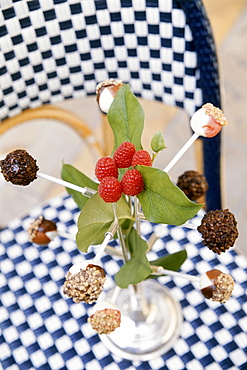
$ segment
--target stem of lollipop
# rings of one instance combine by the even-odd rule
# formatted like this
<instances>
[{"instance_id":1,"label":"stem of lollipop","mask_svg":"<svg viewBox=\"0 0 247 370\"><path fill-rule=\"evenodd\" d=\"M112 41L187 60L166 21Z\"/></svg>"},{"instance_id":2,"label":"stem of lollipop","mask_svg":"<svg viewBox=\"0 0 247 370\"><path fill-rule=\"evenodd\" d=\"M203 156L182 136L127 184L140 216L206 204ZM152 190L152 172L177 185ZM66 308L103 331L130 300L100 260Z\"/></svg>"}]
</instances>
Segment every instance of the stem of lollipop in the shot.
<instances>
[{"instance_id":1,"label":"stem of lollipop","mask_svg":"<svg viewBox=\"0 0 247 370\"><path fill-rule=\"evenodd\" d=\"M171 170L171 169L183 155L190 147L196 140L199 136L198 134L194 133L190 138L184 145L177 153L164 169L163 171L167 173Z\"/></svg>"},{"instance_id":2,"label":"stem of lollipop","mask_svg":"<svg viewBox=\"0 0 247 370\"><path fill-rule=\"evenodd\" d=\"M79 192L88 197L90 197L96 193L96 190L91 189L87 187L81 187L77 185L73 184L63 180L46 174L39 172L37 174L38 178L39 177L47 180L57 184L61 185L65 187Z\"/></svg>"},{"instance_id":3,"label":"stem of lollipop","mask_svg":"<svg viewBox=\"0 0 247 370\"><path fill-rule=\"evenodd\" d=\"M118 220L114 220L111 225L107 232L106 231L105 237L95 256L93 260L96 264L99 262L102 257L103 253L104 253L109 241L111 240L118 229L119 227Z\"/></svg>"},{"instance_id":4,"label":"stem of lollipop","mask_svg":"<svg viewBox=\"0 0 247 370\"><path fill-rule=\"evenodd\" d=\"M154 272L154 274L166 275L186 279L192 282L198 282L199 284L199 277L175 271L165 269L161 266L154 266L152 265L151 267Z\"/></svg>"}]
</instances>

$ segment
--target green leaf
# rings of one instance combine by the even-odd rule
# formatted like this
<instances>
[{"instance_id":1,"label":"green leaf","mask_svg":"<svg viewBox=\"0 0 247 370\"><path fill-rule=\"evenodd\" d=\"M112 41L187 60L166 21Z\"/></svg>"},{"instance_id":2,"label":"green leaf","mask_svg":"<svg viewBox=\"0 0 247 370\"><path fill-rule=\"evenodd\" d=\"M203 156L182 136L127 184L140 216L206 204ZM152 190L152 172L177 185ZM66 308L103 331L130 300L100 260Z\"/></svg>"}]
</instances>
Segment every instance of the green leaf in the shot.
<instances>
[{"instance_id":1,"label":"green leaf","mask_svg":"<svg viewBox=\"0 0 247 370\"><path fill-rule=\"evenodd\" d=\"M77 244L79 249L83 252L87 252L88 247L92 244L96 243L98 244L103 241L105 234L109 228L114 219L112 204L104 202L97 193L90 198L89 198L86 204L80 214L78 220L78 231L76 237ZM133 218L130 214L130 209L124 198L121 198L117 203L117 212L120 225L126 222L126 218L134 222Z\"/></svg>"},{"instance_id":2,"label":"green leaf","mask_svg":"<svg viewBox=\"0 0 247 370\"><path fill-rule=\"evenodd\" d=\"M151 149L156 153L157 153L165 149L166 147L162 131L157 131L154 135L151 141L150 146L151 144Z\"/></svg>"},{"instance_id":3,"label":"green leaf","mask_svg":"<svg viewBox=\"0 0 247 370\"><path fill-rule=\"evenodd\" d=\"M114 150L123 142L128 141L132 142L135 146L137 150L142 149L141 140L144 124L144 113L142 108L139 102L130 89L129 84L124 84L118 91L110 108L108 114L108 120L114 134Z\"/></svg>"},{"instance_id":4,"label":"green leaf","mask_svg":"<svg viewBox=\"0 0 247 370\"><path fill-rule=\"evenodd\" d=\"M183 263L184 263L187 257L187 253L186 250L181 250L183 251L175 252L175 253L164 256L156 260L152 261L150 261L150 265L158 266L162 266L165 269L174 271L178 271ZM148 277L152 278L156 278L161 276L163 275L151 275Z\"/></svg>"},{"instance_id":5,"label":"green leaf","mask_svg":"<svg viewBox=\"0 0 247 370\"><path fill-rule=\"evenodd\" d=\"M129 247L131 251L132 256L130 260L123 265L114 278L117 285L122 288L127 288L129 284L136 284L140 282L148 277L152 271L149 263L146 256L146 252L148 248L146 241L139 236L134 228L132 228L130 233L128 236Z\"/></svg>"},{"instance_id":6,"label":"green leaf","mask_svg":"<svg viewBox=\"0 0 247 370\"><path fill-rule=\"evenodd\" d=\"M141 166L137 166L143 177L145 186L145 190L138 195L144 215L150 222L177 225L181 225L196 215L202 205L190 201L180 189L170 181L169 176L164 171L151 167Z\"/></svg>"},{"instance_id":7,"label":"green leaf","mask_svg":"<svg viewBox=\"0 0 247 370\"><path fill-rule=\"evenodd\" d=\"M61 174L61 178L64 180L76 185L83 187L87 187L97 191L98 187L98 184L93 181L81 172L71 165L65 164L63 164ZM89 199L89 198L83 195L79 192L68 188L66 188L69 194L73 197L74 201L75 201L80 209L84 209L83 208Z\"/></svg>"}]
</instances>

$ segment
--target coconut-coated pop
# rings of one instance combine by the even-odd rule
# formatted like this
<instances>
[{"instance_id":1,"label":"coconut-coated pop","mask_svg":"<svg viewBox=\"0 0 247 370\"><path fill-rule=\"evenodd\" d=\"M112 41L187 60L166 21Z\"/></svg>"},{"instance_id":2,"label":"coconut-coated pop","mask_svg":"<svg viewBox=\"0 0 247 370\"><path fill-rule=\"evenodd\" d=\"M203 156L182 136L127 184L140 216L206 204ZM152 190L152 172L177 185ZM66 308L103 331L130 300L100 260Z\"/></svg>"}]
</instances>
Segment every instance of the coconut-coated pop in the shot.
<instances>
[{"instance_id":1,"label":"coconut-coated pop","mask_svg":"<svg viewBox=\"0 0 247 370\"><path fill-rule=\"evenodd\" d=\"M195 112L191 118L190 123L192 129L197 135L206 137L210 138L216 136L221 130L223 125L225 125L228 123L221 109L217 108L211 103L208 103L203 105L200 109Z\"/></svg>"},{"instance_id":2,"label":"coconut-coated pop","mask_svg":"<svg viewBox=\"0 0 247 370\"><path fill-rule=\"evenodd\" d=\"M68 295L76 303L84 302L90 304L95 302L102 291L106 278L105 271L101 266L85 261L85 263L79 264L72 266L65 277L65 281L63 286L63 290L64 294Z\"/></svg>"},{"instance_id":3,"label":"coconut-coated pop","mask_svg":"<svg viewBox=\"0 0 247 370\"><path fill-rule=\"evenodd\" d=\"M37 178L37 173L39 169L36 163L36 161L29 153L22 149L17 149L7 154L6 158L0 161L0 165L1 171L6 181L16 185L20 185L24 186L28 185Z\"/></svg>"},{"instance_id":4,"label":"coconut-coated pop","mask_svg":"<svg viewBox=\"0 0 247 370\"><path fill-rule=\"evenodd\" d=\"M50 243L57 235L58 234L57 229L56 223L54 221L45 219L42 215L37 218L29 225L28 232L29 240L33 243L40 245L46 245Z\"/></svg>"},{"instance_id":5,"label":"coconut-coated pop","mask_svg":"<svg viewBox=\"0 0 247 370\"><path fill-rule=\"evenodd\" d=\"M234 281L232 277L228 274L224 273L217 269L213 269L200 276L200 283L199 281L201 291L205 298L220 302L220 303L224 303L231 297L234 287Z\"/></svg>"},{"instance_id":6,"label":"coconut-coated pop","mask_svg":"<svg viewBox=\"0 0 247 370\"><path fill-rule=\"evenodd\" d=\"M99 334L108 334L112 332L121 325L121 313L118 308L113 302L107 300L96 304L94 308L94 312L88 319L88 321L91 325L94 330Z\"/></svg>"}]
</instances>

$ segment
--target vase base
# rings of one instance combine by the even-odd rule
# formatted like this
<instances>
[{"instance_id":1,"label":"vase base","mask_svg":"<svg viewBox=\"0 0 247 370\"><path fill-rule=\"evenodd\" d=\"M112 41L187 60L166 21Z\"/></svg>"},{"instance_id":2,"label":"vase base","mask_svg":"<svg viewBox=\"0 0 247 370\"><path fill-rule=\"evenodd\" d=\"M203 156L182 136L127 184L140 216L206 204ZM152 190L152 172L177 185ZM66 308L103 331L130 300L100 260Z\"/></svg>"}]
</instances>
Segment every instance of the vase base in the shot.
<instances>
[{"instance_id":1,"label":"vase base","mask_svg":"<svg viewBox=\"0 0 247 370\"><path fill-rule=\"evenodd\" d=\"M171 349L174 343L179 336L182 323L182 319L181 306L172 296L168 288L160 284L155 280L149 279L141 283L142 291L145 297L147 304L142 311L133 312L130 306L131 294L129 289L122 289L117 297L116 304L121 312L121 326L109 335L101 335L101 340L111 352L123 358L131 360L148 361L161 355ZM113 295L113 289L107 293L107 299Z\"/></svg>"}]
</instances>

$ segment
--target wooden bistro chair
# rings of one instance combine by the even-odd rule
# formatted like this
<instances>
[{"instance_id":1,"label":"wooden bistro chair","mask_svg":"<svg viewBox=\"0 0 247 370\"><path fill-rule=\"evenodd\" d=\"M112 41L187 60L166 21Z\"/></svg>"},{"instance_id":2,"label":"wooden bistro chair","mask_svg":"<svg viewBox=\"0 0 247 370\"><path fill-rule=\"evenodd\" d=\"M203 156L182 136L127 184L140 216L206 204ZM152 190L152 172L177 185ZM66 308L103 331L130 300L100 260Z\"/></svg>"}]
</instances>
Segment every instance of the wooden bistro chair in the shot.
<instances>
[{"instance_id":1,"label":"wooden bistro chair","mask_svg":"<svg viewBox=\"0 0 247 370\"><path fill-rule=\"evenodd\" d=\"M177 106L184 110L189 117L205 103L209 102L221 108L219 80L216 51L210 25L201 0L65 0L16 0L12 1L4 0L2 4L0 22L0 102L1 132L14 124L10 122L21 112L39 107L57 103L69 98L81 97L94 94L97 83L109 78L120 79L129 83L134 94L138 97L150 100L156 100L168 105ZM221 137L219 133L216 137L209 139L199 139L202 143L203 171L209 184L206 201L207 209L221 209L220 149ZM87 136L92 134L79 124L78 131L83 131Z\"/></svg>"}]
</instances>

